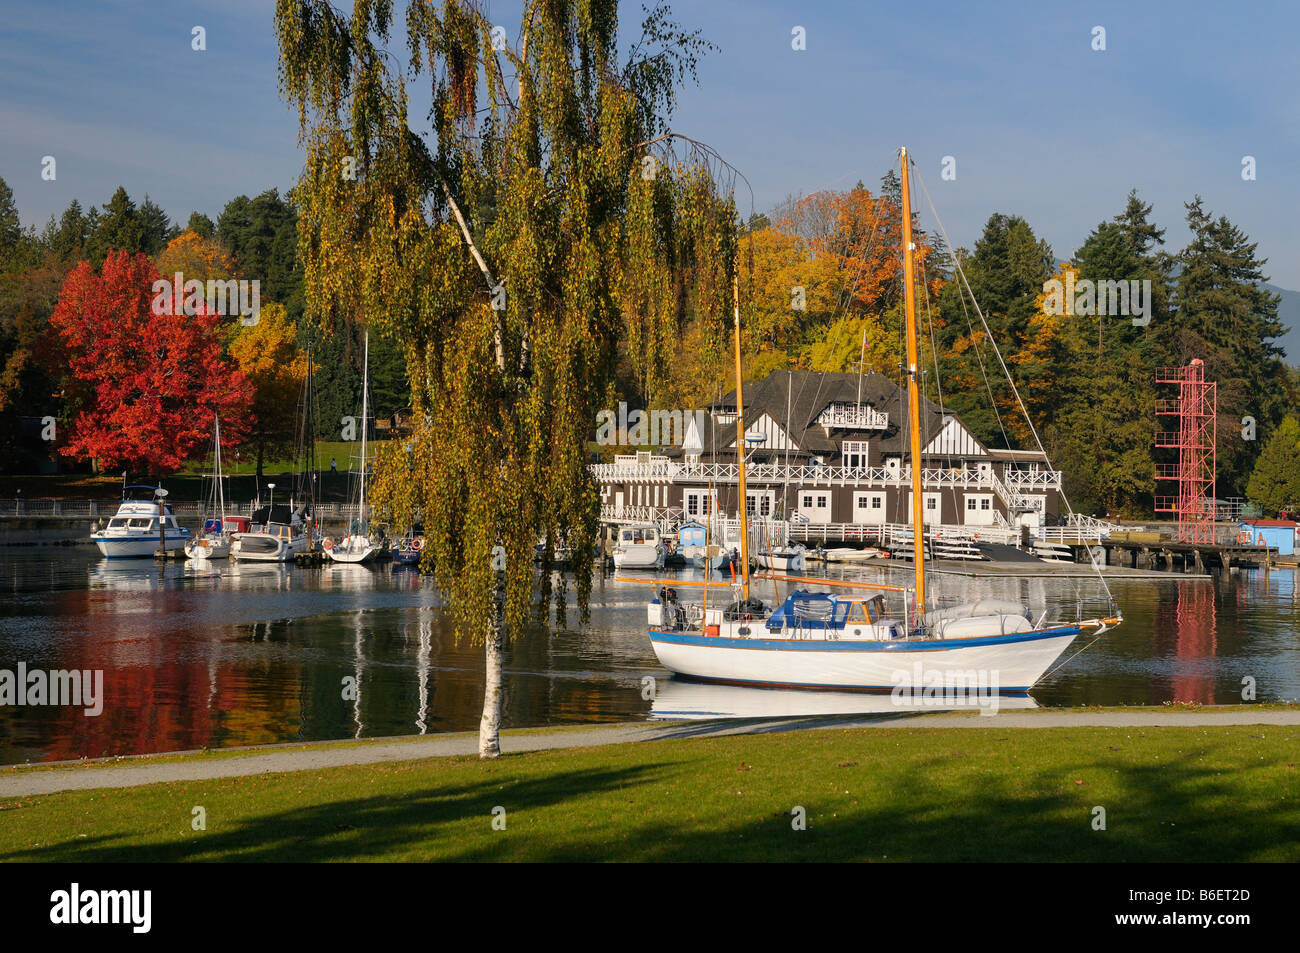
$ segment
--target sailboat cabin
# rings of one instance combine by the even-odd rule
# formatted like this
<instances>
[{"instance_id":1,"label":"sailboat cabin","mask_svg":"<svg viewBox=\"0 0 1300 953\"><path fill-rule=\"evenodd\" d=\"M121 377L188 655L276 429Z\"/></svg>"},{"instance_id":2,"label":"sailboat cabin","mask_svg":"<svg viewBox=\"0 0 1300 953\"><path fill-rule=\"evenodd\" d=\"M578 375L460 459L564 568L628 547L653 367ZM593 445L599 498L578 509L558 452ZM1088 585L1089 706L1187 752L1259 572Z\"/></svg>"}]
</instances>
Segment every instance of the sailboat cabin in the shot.
<instances>
[{"instance_id":1,"label":"sailboat cabin","mask_svg":"<svg viewBox=\"0 0 1300 953\"><path fill-rule=\"evenodd\" d=\"M747 444L747 507L750 515L791 521L792 527L808 526L805 535L851 537L853 528L911 523L911 468L906 390L879 373L862 374L782 371L744 385L744 416ZM975 437L956 415L922 398L921 411L923 513L926 524L967 527L997 527L1011 534L1055 521L1061 499L1061 476L1040 452L991 448ZM602 493L602 519L699 520L712 514L738 517L737 404L734 390L687 416L682 443L623 456L592 467Z\"/></svg>"}]
</instances>

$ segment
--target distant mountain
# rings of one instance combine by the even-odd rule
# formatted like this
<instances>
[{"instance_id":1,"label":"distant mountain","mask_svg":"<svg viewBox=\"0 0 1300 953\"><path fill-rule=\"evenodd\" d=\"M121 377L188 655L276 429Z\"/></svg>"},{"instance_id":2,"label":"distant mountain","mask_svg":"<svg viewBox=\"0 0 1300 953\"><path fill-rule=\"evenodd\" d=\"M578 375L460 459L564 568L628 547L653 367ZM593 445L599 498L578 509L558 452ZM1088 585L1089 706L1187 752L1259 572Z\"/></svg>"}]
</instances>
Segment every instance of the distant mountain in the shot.
<instances>
[{"instance_id":1,"label":"distant mountain","mask_svg":"<svg viewBox=\"0 0 1300 953\"><path fill-rule=\"evenodd\" d=\"M1285 362L1293 366L1300 365L1300 293L1266 283L1262 286L1267 290L1282 296L1278 311L1279 320L1287 330L1276 342L1285 349Z\"/></svg>"}]
</instances>

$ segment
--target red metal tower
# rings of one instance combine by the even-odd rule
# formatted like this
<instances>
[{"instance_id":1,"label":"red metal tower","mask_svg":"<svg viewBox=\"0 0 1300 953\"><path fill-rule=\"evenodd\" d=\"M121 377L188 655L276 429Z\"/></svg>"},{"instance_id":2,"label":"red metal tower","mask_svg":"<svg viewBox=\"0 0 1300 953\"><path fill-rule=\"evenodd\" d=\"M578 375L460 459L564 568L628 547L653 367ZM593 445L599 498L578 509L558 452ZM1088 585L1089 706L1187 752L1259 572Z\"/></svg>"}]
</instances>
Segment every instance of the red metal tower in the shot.
<instances>
[{"instance_id":1,"label":"red metal tower","mask_svg":"<svg viewBox=\"0 0 1300 953\"><path fill-rule=\"evenodd\" d=\"M1156 415L1177 416L1178 430L1156 432L1155 447L1178 449L1178 464L1156 464L1156 479L1177 481L1177 496L1155 496L1155 511L1177 513L1178 541L1215 543L1216 450L1217 428L1217 383L1204 381L1204 363L1199 359L1193 359L1188 366L1156 368L1156 383L1179 385L1179 396L1176 400L1156 400Z\"/></svg>"}]
</instances>

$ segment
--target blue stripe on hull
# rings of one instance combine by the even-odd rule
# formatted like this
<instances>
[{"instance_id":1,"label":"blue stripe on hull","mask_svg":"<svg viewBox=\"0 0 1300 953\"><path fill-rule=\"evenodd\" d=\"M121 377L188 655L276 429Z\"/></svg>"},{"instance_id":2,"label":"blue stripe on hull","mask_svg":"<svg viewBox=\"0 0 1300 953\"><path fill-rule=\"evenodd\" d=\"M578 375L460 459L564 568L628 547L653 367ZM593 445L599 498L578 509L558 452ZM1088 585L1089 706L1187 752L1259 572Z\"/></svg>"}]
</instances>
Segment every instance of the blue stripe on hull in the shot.
<instances>
[{"instance_id":1,"label":"blue stripe on hull","mask_svg":"<svg viewBox=\"0 0 1300 953\"><path fill-rule=\"evenodd\" d=\"M1077 626L1064 626L1059 628L1026 633L957 639L863 642L843 640L736 638L650 630L649 636L652 641L717 648L729 648L777 651L871 652L928 652L1035 641L1077 635L1080 631Z\"/></svg>"}]
</instances>

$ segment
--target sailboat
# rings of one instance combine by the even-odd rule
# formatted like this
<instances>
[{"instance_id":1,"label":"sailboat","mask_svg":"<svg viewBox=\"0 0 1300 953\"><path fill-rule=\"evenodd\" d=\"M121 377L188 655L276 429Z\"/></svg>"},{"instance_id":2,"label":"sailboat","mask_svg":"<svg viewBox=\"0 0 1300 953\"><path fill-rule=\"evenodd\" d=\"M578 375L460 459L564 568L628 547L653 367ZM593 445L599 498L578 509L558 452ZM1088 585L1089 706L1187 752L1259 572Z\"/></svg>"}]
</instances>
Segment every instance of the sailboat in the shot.
<instances>
[{"instance_id":1,"label":"sailboat","mask_svg":"<svg viewBox=\"0 0 1300 953\"><path fill-rule=\"evenodd\" d=\"M226 516L221 460L219 416L214 415L214 462L212 495L209 501L210 507L209 515L205 518L200 534L186 543L185 552L189 559L196 561L225 559L230 556L232 533L247 529L248 520L240 518L231 519Z\"/></svg>"},{"instance_id":2,"label":"sailboat","mask_svg":"<svg viewBox=\"0 0 1300 953\"><path fill-rule=\"evenodd\" d=\"M862 589L875 594L843 594L796 588L771 611L751 590L747 507L740 506L741 577L736 585L653 580L659 588L647 608L650 641L661 664L676 675L700 681L772 687L920 693L976 684L1003 696L1026 694L1083 630L1103 633L1123 621L1120 615L1067 622L1047 620L1047 611L1034 620L1028 607L1010 601L985 599L945 608L933 608L927 603L920 422L919 364L908 155L901 150L902 223L911 471L913 587L833 581L767 573L757 578L806 584L821 589ZM747 451L741 373L740 318L737 281L733 280L739 498L745 500ZM677 586L704 586L703 604L685 604L678 598ZM730 599L710 600L711 586L731 590ZM893 607L886 604L886 594L899 600Z\"/></svg>"},{"instance_id":3,"label":"sailboat","mask_svg":"<svg viewBox=\"0 0 1300 953\"><path fill-rule=\"evenodd\" d=\"M357 482L358 491L357 506L357 517L350 525L350 532L340 540L326 539L323 543L323 548L332 561L340 563L360 563L369 559L380 548L369 536L369 523L366 513L365 491L366 479L366 461L368 418L368 329L364 339L363 382L361 430L360 467Z\"/></svg>"},{"instance_id":4,"label":"sailboat","mask_svg":"<svg viewBox=\"0 0 1300 953\"><path fill-rule=\"evenodd\" d=\"M270 496L267 506L260 505L260 489L257 508L251 514L249 531L233 533L230 554L235 560L251 562L292 562L301 553L314 550L314 511L316 479L315 450L315 418L313 410L313 368L312 347L307 348L307 365L301 400L300 450L305 468L297 487L299 501L296 505L292 494L288 505L274 503L275 483L269 483Z\"/></svg>"}]
</instances>

